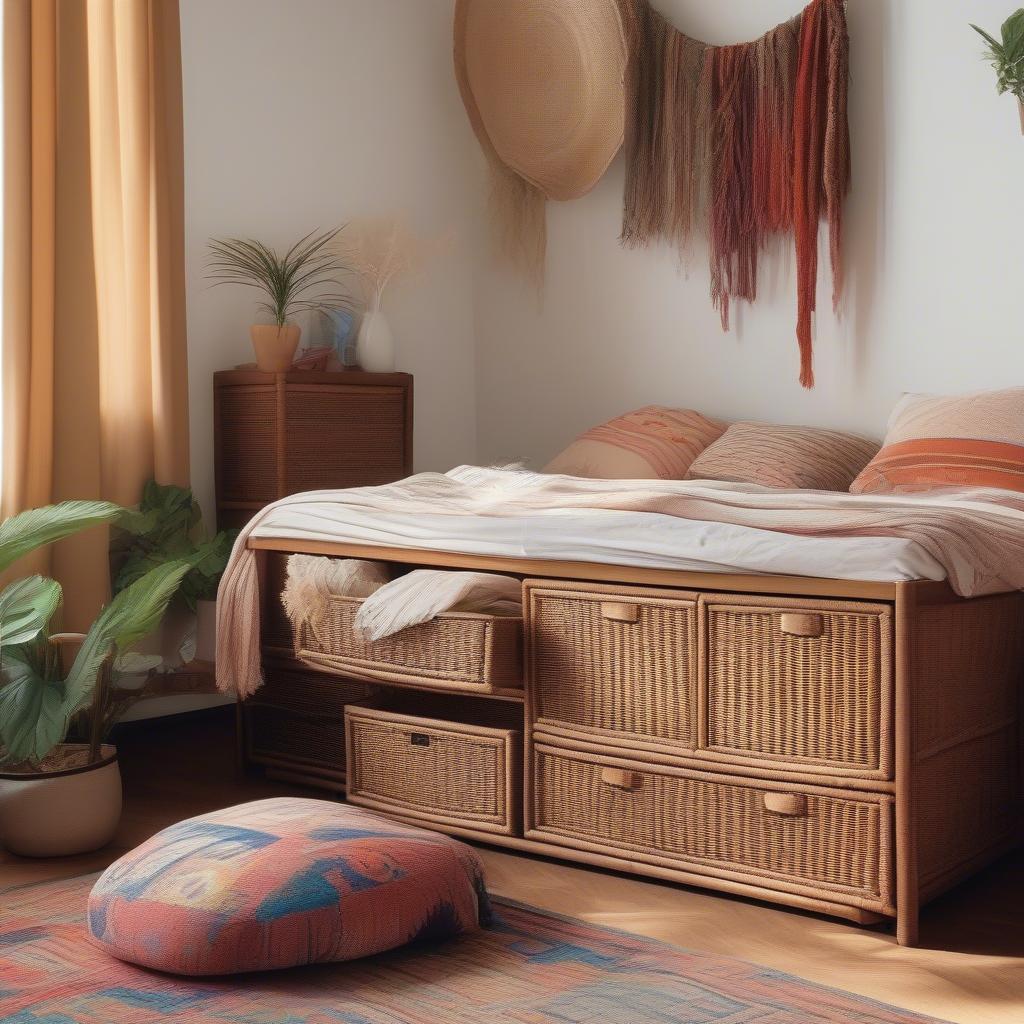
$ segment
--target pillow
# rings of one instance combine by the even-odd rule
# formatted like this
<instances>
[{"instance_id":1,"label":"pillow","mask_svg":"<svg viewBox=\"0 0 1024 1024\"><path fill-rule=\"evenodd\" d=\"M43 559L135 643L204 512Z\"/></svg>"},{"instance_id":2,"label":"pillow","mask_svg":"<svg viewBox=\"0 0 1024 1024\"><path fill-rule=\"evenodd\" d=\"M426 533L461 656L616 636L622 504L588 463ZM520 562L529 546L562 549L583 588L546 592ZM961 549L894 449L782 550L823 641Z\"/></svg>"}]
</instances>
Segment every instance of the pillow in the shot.
<instances>
[{"instance_id":1,"label":"pillow","mask_svg":"<svg viewBox=\"0 0 1024 1024\"><path fill-rule=\"evenodd\" d=\"M600 479L682 479L696 456L725 430L727 424L706 417L692 410L679 410L658 406L648 406L616 418L583 433L546 466L542 472Z\"/></svg>"},{"instance_id":2,"label":"pillow","mask_svg":"<svg viewBox=\"0 0 1024 1024\"><path fill-rule=\"evenodd\" d=\"M391 949L411 941L446 938L477 927L489 917L481 864L473 849L449 837L398 823L350 805L304 798L274 798L216 811L169 826L112 864L96 882L88 902L88 926L93 941L115 957L144 967L185 975L223 974L354 959Z\"/></svg>"},{"instance_id":3,"label":"pillow","mask_svg":"<svg viewBox=\"0 0 1024 1024\"><path fill-rule=\"evenodd\" d=\"M1024 492L1024 387L951 396L905 395L892 412L883 448L850 486L852 493L881 494L921 491L950 486L989 487Z\"/></svg>"},{"instance_id":4,"label":"pillow","mask_svg":"<svg viewBox=\"0 0 1024 1024\"><path fill-rule=\"evenodd\" d=\"M769 487L845 491L856 476L878 450L878 443L855 435L836 431L798 426L738 422L730 426L721 437L701 453L691 466L686 479L706 479L757 484Z\"/></svg>"}]
</instances>

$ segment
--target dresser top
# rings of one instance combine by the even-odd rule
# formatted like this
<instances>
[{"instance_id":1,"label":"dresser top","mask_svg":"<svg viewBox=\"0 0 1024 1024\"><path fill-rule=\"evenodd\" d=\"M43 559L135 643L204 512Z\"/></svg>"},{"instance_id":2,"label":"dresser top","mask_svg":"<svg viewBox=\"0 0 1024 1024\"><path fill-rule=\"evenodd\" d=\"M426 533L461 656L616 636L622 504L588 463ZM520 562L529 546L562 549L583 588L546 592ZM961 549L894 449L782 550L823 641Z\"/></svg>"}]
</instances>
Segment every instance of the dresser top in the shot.
<instances>
[{"instance_id":1,"label":"dresser top","mask_svg":"<svg viewBox=\"0 0 1024 1024\"><path fill-rule=\"evenodd\" d=\"M413 376L405 372L375 373L358 370L337 371L291 370L276 373L260 371L254 368L214 371L214 387L250 385L299 384L328 384L373 387L410 387Z\"/></svg>"}]
</instances>

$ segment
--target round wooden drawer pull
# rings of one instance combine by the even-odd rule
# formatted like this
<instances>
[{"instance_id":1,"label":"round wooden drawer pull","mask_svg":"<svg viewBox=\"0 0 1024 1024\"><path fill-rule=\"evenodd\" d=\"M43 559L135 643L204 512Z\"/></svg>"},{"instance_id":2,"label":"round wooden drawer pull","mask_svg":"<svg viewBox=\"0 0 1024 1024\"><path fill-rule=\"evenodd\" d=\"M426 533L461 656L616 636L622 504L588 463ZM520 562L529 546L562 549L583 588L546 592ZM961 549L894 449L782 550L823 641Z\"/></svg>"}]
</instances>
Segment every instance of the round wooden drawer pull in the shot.
<instances>
[{"instance_id":1,"label":"round wooden drawer pull","mask_svg":"<svg viewBox=\"0 0 1024 1024\"><path fill-rule=\"evenodd\" d=\"M601 772L601 780L606 784L625 790L635 790L640 788L641 782L641 776L636 772L629 770L610 767L604 767Z\"/></svg>"},{"instance_id":2,"label":"round wooden drawer pull","mask_svg":"<svg viewBox=\"0 0 1024 1024\"><path fill-rule=\"evenodd\" d=\"M636 623L639 618L639 606L635 604L615 602L602 602L600 608L602 617L608 620L629 623Z\"/></svg>"},{"instance_id":3,"label":"round wooden drawer pull","mask_svg":"<svg viewBox=\"0 0 1024 1024\"><path fill-rule=\"evenodd\" d=\"M785 816L804 816L807 812L807 798L804 794L767 792L763 794L764 808L770 812Z\"/></svg>"}]
</instances>

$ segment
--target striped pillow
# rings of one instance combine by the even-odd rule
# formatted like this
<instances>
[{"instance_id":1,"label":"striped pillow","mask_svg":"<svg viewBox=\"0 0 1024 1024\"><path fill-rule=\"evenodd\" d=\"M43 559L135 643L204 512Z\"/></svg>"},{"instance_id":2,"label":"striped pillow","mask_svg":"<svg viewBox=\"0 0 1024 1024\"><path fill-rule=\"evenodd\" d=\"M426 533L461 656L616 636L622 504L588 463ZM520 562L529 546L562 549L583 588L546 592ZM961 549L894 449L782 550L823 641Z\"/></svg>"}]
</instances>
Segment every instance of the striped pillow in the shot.
<instances>
[{"instance_id":1,"label":"striped pillow","mask_svg":"<svg viewBox=\"0 0 1024 1024\"><path fill-rule=\"evenodd\" d=\"M877 443L852 434L809 427L738 422L734 424L696 459L687 475L687 480L706 479L755 484L776 488L844 491L878 450Z\"/></svg>"},{"instance_id":2,"label":"striped pillow","mask_svg":"<svg viewBox=\"0 0 1024 1024\"><path fill-rule=\"evenodd\" d=\"M943 487L989 487L1024 492L1024 387L954 396L905 395L892 412L883 448L850 486L852 493L883 494L926 491Z\"/></svg>"},{"instance_id":3,"label":"striped pillow","mask_svg":"<svg viewBox=\"0 0 1024 1024\"><path fill-rule=\"evenodd\" d=\"M543 470L547 473L603 479L682 479L696 456L725 430L726 424L690 410L680 410L657 406L649 406L626 414L585 432L558 455Z\"/></svg>"}]
</instances>

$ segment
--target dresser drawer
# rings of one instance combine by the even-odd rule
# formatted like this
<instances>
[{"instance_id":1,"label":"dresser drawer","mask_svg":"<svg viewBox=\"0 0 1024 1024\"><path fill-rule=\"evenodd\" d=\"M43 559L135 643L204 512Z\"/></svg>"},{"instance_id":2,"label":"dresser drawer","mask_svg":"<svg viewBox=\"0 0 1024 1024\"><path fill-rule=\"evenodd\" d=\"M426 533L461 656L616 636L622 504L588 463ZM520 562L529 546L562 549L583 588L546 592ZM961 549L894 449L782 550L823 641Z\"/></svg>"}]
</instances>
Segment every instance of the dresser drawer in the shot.
<instances>
[{"instance_id":1,"label":"dresser drawer","mask_svg":"<svg viewBox=\"0 0 1024 1024\"><path fill-rule=\"evenodd\" d=\"M610 855L620 851L626 858L687 870L715 874L750 884L801 893L878 911L892 910L892 802L889 796L786 784L740 781L733 777L669 768L652 771L649 766L541 744L533 751L532 798L528 837Z\"/></svg>"},{"instance_id":2,"label":"dresser drawer","mask_svg":"<svg viewBox=\"0 0 1024 1024\"><path fill-rule=\"evenodd\" d=\"M891 608L883 604L717 595L701 597L705 636L704 716L702 748L774 769L815 770L867 779L892 778L892 645Z\"/></svg>"},{"instance_id":3,"label":"dresser drawer","mask_svg":"<svg viewBox=\"0 0 1024 1024\"><path fill-rule=\"evenodd\" d=\"M535 726L547 731L627 748L637 740L691 751L696 743L696 697L698 670L697 596L686 592L526 581L528 668L531 712Z\"/></svg>"},{"instance_id":4,"label":"dresser drawer","mask_svg":"<svg viewBox=\"0 0 1024 1024\"><path fill-rule=\"evenodd\" d=\"M354 707L347 710L345 720L348 760L348 800L352 803L407 817L501 834L514 834L520 821L521 785L521 733L517 730L441 720L381 710Z\"/></svg>"}]
</instances>

